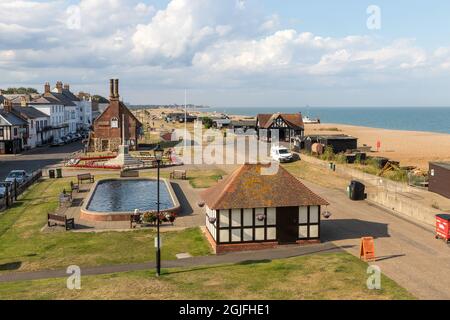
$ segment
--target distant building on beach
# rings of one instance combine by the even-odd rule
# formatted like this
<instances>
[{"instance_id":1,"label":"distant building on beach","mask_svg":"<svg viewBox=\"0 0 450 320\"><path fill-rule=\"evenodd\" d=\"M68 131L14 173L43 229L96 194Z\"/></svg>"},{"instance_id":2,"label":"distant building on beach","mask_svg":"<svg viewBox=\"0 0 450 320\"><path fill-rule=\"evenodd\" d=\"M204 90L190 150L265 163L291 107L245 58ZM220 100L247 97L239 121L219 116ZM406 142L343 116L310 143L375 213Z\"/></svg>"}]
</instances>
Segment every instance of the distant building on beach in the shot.
<instances>
[{"instance_id":1,"label":"distant building on beach","mask_svg":"<svg viewBox=\"0 0 450 320\"><path fill-rule=\"evenodd\" d=\"M136 150L138 145L138 139L142 132L142 124L125 105L124 103L119 100L119 83L118 79L110 79L110 92L109 105L98 117L94 122L94 129L90 136L88 150L98 152L111 151L113 152L118 151L120 144L128 145L131 150ZM122 141L124 136L125 141Z\"/></svg>"},{"instance_id":2,"label":"distant building on beach","mask_svg":"<svg viewBox=\"0 0 450 320\"><path fill-rule=\"evenodd\" d=\"M439 194L445 197L450 199L450 162L431 162L429 165L429 185L428 190L435 193Z\"/></svg>"},{"instance_id":3,"label":"distant building on beach","mask_svg":"<svg viewBox=\"0 0 450 320\"><path fill-rule=\"evenodd\" d=\"M281 166L275 174L265 174L261 171L270 168L266 165L258 164L245 164L214 186L204 191L201 196L205 204L206 214L206 224L209 240L218 253L231 251L270 248L275 247L279 244L291 244L314 243L320 242L320 224L321 206L325 206L329 203L315 194Z\"/></svg>"},{"instance_id":4,"label":"distant building on beach","mask_svg":"<svg viewBox=\"0 0 450 320\"><path fill-rule=\"evenodd\" d=\"M303 149L308 152L312 152L312 146L317 143L322 145L324 150L328 146L332 148L334 153L341 153L346 151L351 150L357 149L357 138L349 135L337 134L339 135L310 135L297 138L294 143L294 148L299 149Z\"/></svg>"},{"instance_id":5,"label":"distant building on beach","mask_svg":"<svg viewBox=\"0 0 450 320\"><path fill-rule=\"evenodd\" d=\"M288 142L292 139L299 136L303 136L304 132L304 126L303 119L301 113L289 114L276 113L274 114L257 114L256 126L258 137L259 139L263 139L269 141L272 139L272 134L271 130L278 130L279 137L279 141L284 141Z\"/></svg>"}]
</instances>

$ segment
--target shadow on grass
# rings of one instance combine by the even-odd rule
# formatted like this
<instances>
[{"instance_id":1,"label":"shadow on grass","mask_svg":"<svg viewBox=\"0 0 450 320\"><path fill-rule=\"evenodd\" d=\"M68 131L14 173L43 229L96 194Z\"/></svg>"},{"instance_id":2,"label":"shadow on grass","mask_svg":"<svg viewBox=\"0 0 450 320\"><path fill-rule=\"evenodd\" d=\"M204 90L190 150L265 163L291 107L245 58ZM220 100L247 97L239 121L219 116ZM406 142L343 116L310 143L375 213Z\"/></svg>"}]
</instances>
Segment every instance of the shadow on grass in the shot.
<instances>
[{"instance_id":1,"label":"shadow on grass","mask_svg":"<svg viewBox=\"0 0 450 320\"><path fill-rule=\"evenodd\" d=\"M262 260L249 260L236 263L230 263L226 264L216 265L197 267L193 267L189 269L184 270L170 271L170 269L163 269L163 274L168 275L172 274L185 273L198 271L211 270L223 268L227 268L231 266L247 265L258 264L269 263L273 261L269 259L264 259Z\"/></svg>"},{"instance_id":2,"label":"shadow on grass","mask_svg":"<svg viewBox=\"0 0 450 320\"><path fill-rule=\"evenodd\" d=\"M6 271L17 270L21 267L22 263L21 261L17 261L15 262L7 263L3 264L0 264L0 271Z\"/></svg>"}]
</instances>

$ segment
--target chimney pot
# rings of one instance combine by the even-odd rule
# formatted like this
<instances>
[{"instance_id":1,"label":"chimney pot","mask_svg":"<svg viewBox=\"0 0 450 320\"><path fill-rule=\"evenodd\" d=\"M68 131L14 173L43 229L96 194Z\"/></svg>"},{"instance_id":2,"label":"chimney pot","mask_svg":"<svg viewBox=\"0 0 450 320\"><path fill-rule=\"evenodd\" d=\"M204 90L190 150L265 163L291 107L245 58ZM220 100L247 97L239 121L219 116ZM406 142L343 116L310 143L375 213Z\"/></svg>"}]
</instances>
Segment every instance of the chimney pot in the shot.
<instances>
[{"instance_id":1,"label":"chimney pot","mask_svg":"<svg viewBox=\"0 0 450 320\"><path fill-rule=\"evenodd\" d=\"M119 81L120 80L116 79L114 81L114 97L118 99L119 97Z\"/></svg>"},{"instance_id":2,"label":"chimney pot","mask_svg":"<svg viewBox=\"0 0 450 320\"><path fill-rule=\"evenodd\" d=\"M64 89L66 90L70 90L70 88L69 84L64 84Z\"/></svg>"},{"instance_id":3,"label":"chimney pot","mask_svg":"<svg viewBox=\"0 0 450 320\"><path fill-rule=\"evenodd\" d=\"M4 101L4 107L3 107L5 112L10 113L12 112L12 102L10 100L6 99Z\"/></svg>"},{"instance_id":4,"label":"chimney pot","mask_svg":"<svg viewBox=\"0 0 450 320\"><path fill-rule=\"evenodd\" d=\"M50 93L50 86L49 82L46 82L44 88L44 93Z\"/></svg>"},{"instance_id":5,"label":"chimney pot","mask_svg":"<svg viewBox=\"0 0 450 320\"><path fill-rule=\"evenodd\" d=\"M114 98L114 80L112 79L110 79L110 98Z\"/></svg>"}]
</instances>

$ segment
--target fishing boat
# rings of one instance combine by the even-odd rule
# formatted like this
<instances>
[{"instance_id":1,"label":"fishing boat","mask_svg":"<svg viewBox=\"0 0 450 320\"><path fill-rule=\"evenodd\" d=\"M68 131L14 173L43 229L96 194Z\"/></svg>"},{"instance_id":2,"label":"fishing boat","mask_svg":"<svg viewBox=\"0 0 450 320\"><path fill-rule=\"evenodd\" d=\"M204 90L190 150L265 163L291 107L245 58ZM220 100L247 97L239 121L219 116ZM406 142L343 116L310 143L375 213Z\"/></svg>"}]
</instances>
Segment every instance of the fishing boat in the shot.
<instances>
[{"instance_id":1,"label":"fishing boat","mask_svg":"<svg viewBox=\"0 0 450 320\"><path fill-rule=\"evenodd\" d=\"M313 119L307 116L303 116L303 123L306 124L320 124L320 120L319 118L315 118Z\"/></svg>"}]
</instances>

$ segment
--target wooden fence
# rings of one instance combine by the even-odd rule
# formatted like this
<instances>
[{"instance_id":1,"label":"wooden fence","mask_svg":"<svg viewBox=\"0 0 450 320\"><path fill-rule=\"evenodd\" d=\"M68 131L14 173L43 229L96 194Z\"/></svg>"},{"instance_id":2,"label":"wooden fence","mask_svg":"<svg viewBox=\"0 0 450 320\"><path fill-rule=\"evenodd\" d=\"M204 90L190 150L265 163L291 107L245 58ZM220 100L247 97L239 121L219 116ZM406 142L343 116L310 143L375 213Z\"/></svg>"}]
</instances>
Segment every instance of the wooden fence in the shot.
<instances>
[{"instance_id":1,"label":"wooden fence","mask_svg":"<svg viewBox=\"0 0 450 320\"><path fill-rule=\"evenodd\" d=\"M7 185L5 194L0 200L0 211L6 210L8 208L12 206L15 201L17 201L18 197L41 178L42 178L42 170L38 170L33 172L31 176L22 184L18 184L17 182Z\"/></svg>"}]
</instances>

